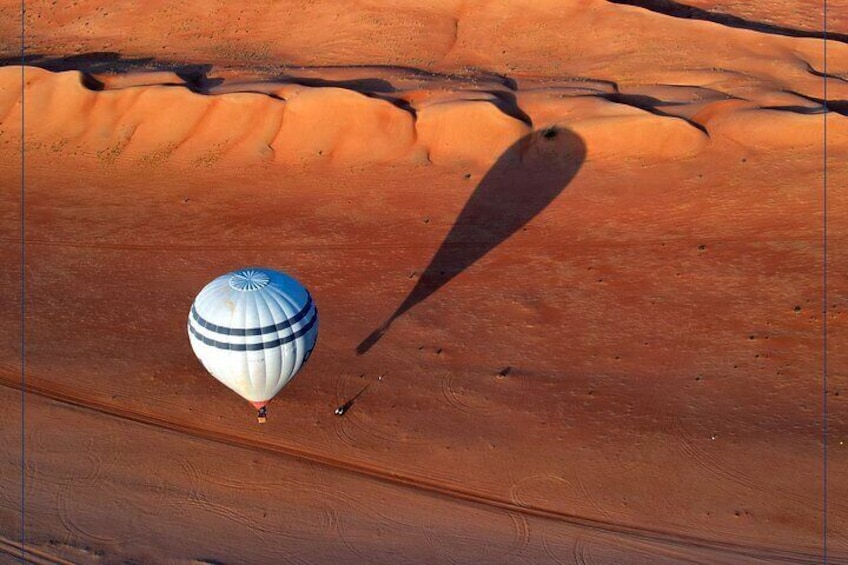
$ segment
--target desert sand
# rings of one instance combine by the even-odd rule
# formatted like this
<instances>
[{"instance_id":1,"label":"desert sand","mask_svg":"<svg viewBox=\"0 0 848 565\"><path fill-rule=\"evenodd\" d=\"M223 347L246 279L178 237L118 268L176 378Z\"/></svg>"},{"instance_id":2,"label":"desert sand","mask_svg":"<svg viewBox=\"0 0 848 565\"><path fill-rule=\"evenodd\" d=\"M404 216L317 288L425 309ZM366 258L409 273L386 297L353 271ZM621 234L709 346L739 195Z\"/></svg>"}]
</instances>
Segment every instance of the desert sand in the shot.
<instances>
[{"instance_id":1,"label":"desert sand","mask_svg":"<svg viewBox=\"0 0 848 565\"><path fill-rule=\"evenodd\" d=\"M848 9L829 6L826 50L819 2L622 0L396 1L181 2L80 0L65 5L29 0L25 17L26 52L20 57L20 3L0 0L0 126L2 281L5 293L0 364L0 562L100 564L372 563L665 564L822 563L826 546L828 563L848 563L848 464L846 308L848 137ZM322 316L319 344L305 369L270 405L268 423L257 425L252 407L205 373L189 347L185 323L193 297L210 279L248 264L284 270L308 285ZM343 418L332 411L365 389Z\"/></svg>"}]
</instances>

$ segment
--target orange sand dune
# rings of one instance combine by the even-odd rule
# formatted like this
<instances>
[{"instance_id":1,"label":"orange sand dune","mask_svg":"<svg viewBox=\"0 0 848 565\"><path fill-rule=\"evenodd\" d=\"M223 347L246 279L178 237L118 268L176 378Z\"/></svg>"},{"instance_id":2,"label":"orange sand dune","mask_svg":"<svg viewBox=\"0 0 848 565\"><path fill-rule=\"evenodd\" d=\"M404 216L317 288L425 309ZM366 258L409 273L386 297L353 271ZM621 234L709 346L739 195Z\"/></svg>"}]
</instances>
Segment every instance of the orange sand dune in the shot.
<instances>
[{"instance_id":1,"label":"orange sand dune","mask_svg":"<svg viewBox=\"0 0 848 565\"><path fill-rule=\"evenodd\" d=\"M402 91L393 93L392 101L337 87L280 86L262 92L249 91L199 95L184 85L174 84L171 73L130 75L91 88L78 70L56 73L28 67L26 71L27 142L40 146L70 146L110 162L120 158L146 162L172 158L204 163L227 156L295 163L317 160L339 163L375 162L467 161L490 164L513 143L536 128L564 127L574 131L584 140L590 158L606 156L666 159L696 154L710 143L734 142L748 147L811 147L821 142L821 105L797 95L769 98L769 106L707 94L689 89L665 102L648 94L670 93L671 88L637 88L627 93L575 93L558 89L533 89L513 95L515 102L506 101L496 92L427 95L420 87L406 100ZM20 68L11 66L0 71L2 125L10 132L19 130ZM830 139L836 144L848 139L848 118L838 115L829 117ZM149 84L157 76L164 84Z\"/></svg>"},{"instance_id":2,"label":"orange sand dune","mask_svg":"<svg viewBox=\"0 0 848 565\"><path fill-rule=\"evenodd\" d=\"M0 364L0 562L24 551L32 563L118 564L345 563L675 564L820 563L826 538L830 563L848 562L848 428L842 416L847 382L848 202L840 187L848 183L848 61L846 9L832 6L827 65L813 2L543 0L394 2L320 0L276 2L187 2L78 0L60 9L45 0L27 0L25 58L20 60L19 3L0 1L0 253L7 308L2 310ZM321 337L307 368L271 403L268 424L258 426L252 408L208 375L192 354L184 328L192 299L213 276L252 263L285 270L307 284L321 312ZM827 280L823 234L825 124L827 128ZM365 389L343 418L333 410ZM825 323L827 331L827 386L823 381Z\"/></svg>"}]
</instances>

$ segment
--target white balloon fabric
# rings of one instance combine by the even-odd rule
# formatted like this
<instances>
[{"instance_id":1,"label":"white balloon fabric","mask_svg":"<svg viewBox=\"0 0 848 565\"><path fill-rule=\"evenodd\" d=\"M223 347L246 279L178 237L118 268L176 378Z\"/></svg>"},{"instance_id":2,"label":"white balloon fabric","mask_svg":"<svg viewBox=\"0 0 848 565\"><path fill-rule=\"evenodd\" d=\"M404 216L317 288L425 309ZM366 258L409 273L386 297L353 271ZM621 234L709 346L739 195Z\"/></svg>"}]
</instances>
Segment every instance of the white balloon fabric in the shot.
<instances>
[{"instance_id":1,"label":"white balloon fabric","mask_svg":"<svg viewBox=\"0 0 848 565\"><path fill-rule=\"evenodd\" d=\"M297 280L281 272L263 268L245 268L218 277L203 288L194 301L189 314L188 331L190 342L195 354L211 375L261 410L260 421L264 421L264 407L298 372L309 358L317 342L318 328L318 312L310 294Z\"/></svg>"}]
</instances>

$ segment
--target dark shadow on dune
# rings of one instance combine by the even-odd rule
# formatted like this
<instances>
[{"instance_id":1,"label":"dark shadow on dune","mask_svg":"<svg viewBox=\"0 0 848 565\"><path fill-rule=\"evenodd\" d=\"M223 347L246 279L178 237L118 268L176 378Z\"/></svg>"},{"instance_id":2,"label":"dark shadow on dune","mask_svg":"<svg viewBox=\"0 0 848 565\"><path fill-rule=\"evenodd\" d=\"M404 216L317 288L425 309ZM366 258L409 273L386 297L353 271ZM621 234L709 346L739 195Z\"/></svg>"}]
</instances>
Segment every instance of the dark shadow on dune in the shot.
<instances>
[{"instance_id":1,"label":"dark shadow on dune","mask_svg":"<svg viewBox=\"0 0 848 565\"><path fill-rule=\"evenodd\" d=\"M189 89L199 93L208 93L209 89L219 85L224 81L220 78L207 77L212 68L212 64L188 64L159 60L152 57L126 58L115 52L93 52L57 57L51 57L35 54L13 57L15 56L0 57L0 66L18 65L22 64L41 68L54 72L60 72L73 70L82 72L84 76L83 83L89 88L96 90L102 89L103 85L90 74L108 73L119 74L136 72L166 71L175 73Z\"/></svg>"},{"instance_id":2,"label":"dark shadow on dune","mask_svg":"<svg viewBox=\"0 0 848 565\"><path fill-rule=\"evenodd\" d=\"M554 201L574 177L585 159L586 146L578 135L566 129L551 127L525 136L503 153L494 165L485 175L469 198L450 231L411 291L386 321L356 347L357 354L363 354L376 344L396 319L433 294L528 223Z\"/></svg>"},{"instance_id":3,"label":"dark shadow on dune","mask_svg":"<svg viewBox=\"0 0 848 565\"><path fill-rule=\"evenodd\" d=\"M272 83L284 83L301 85L316 88L334 87L353 91L368 97L384 100L416 117L416 111L406 100L399 96L392 96L397 90L393 84L385 79L368 77L355 79L335 80L307 77L300 77L284 74L273 77L265 82Z\"/></svg>"},{"instance_id":4,"label":"dark shadow on dune","mask_svg":"<svg viewBox=\"0 0 848 565\"><path fill-rule=\"evenodd\" d=\"M302 76L295 74L280 74L269 79L265 82L295 84L310 87L334 87L353 91L369 97L384 100L408 112L414 116L418 114L408 101L399 96L392 96L399 90L391 82L383 78L369 77L337 80ZM496 74L481 72L469 75L467 80L478 81L487 81L505 86L508 90L479 90L494 97L492 103L505 114L531 126L531 119L520 107L513 91L517 86L514 80ZM430 74L428 78L438 77L447 80L462 78L458 75L440 75ZM350 67L364 70L370 69L383 72L392 67L384 67L380 66L370 67ZM405 67L395 67L405 73L411 73L412 69ZM326 67L331 70L339 67Z\"/></svg>"},{"instance_id":5,"label":"dark shadow on dune","mask_svg":"<svg viewBox=\"0 0 848 565\"><path fill-rule=\"evenodd\" d=\"M299 84L310 87L333 87L342 88L355 91L362 93L391 93L396 92L396 88L389 81L379 78L368 78L341 80L330 80L318 78L300 77L285 75L280 75L269 82L278 82Z\"/></svg>"},{"instance_id":6,"label":"dark shadow on dune","mask_svg":"<svg viewBox=\"0 0 848 565\"><path fill-rule=\"evenodd\" d=\"M306 66L286 66L286 72L334 70L343 69L348 71L354 69L370 72L376 74L389 73L393 76L408 80L412 79L429 80L488 82L499 84L511 90L518 90L517 80L502 74L482 69L472 68L466 68L464 73L439 73L415 67L399 65L360 65L328 65Z\"/></svg>"},{"instance_id":7,"label":"dark shadow on dune","mask_svg":"<svg viewBox=\"0 0 848 565\"><path fill-rule=\"evenodd\" d=\"M791 111L794 107L798 113L811 113L813 114L827 112L833 112L844 116L848 116L848 100L827 100L790 90L785 91L819 105L819 108L810 108L786 106L780 107L772 107L769 109L779 109Z\"/></svg>"},{"instance_id":8,"label":"dark shadow on dune","mask_svg":"<svg viewBox=\"0 0 848 565\"><path fill-rule=\"evenodd\" d=\"M654 110L659 107L664 106L675 106L684 105L684 103L678 102L669 102L661 100L651 96L639 94L626 94L617 92L608 94L597 94L599 96L616 103L628 105L648 111Z\"/></svg>"},{"instance_id":9,"label":"dark shadow on dune","mask_svg":"<svg viewBox=\"0 0 848 565\"><path fill-rule=\"evenodd\" d=\"M507 91L490 91L488 92L496 98L493 102L501 111L507 115L525 123L526 124L532 126L532 119L519 107L515 93Z\"/></svg>"},{"instance_id":10,"label":"dark shadow on dune","mask_svg":"<svg viewBox=\"0 0 848 565\"><path fill-rule=\"evenodd\" d=\"M827 39L845 43L848 43L848 35L839 33L812 31L804 30L750 20L729 14L710 11L669 0L608 0L608 2L638 7L669 16L680 18L707 21L730 27L792 37L804 38Z\"/></svg>"},{"instance_id":11,"label":"dark shadow on dune","mask_svg":"<svg viewBox=\"0 0 848 565\"><path fill-rule=\"evenodd\" d=\"M826 113L828 110L823 107L815 108L797 105L780 105L776 106L762 106L761 109L768 110L772 110L808 115L813 115Z\"/></svg>"},{"instance_id":12,"label":"dark shadow on dune","mask_svg":"<svg viewBox=\"0 0 848 565\"><path fill-rule=\"evenodd\" d=\"M683 106L686 103L674 102L666 102L650 96L637 94L626 94L615 92L617 93L605 94L603 93L595 95L616 103L631 106L661 117L668 117L683 120L693 127L708 135L709 133L703 125L687 118L664 111L660 108L665 107Z\"/></svg>"},{"instance_id":13,"label":"dark shadow on dune","mask_svg":"<svg viewBox=\"0 0 848 565\"><path fill-rule=\"evenodd\" d=\"M827 78L837 80L841 82L848 82L846 79L841 76L833 74L822 72L817 70L808 63L806 66L807 70L809 73L822 78Z\"/></svg>"}]
</instances>

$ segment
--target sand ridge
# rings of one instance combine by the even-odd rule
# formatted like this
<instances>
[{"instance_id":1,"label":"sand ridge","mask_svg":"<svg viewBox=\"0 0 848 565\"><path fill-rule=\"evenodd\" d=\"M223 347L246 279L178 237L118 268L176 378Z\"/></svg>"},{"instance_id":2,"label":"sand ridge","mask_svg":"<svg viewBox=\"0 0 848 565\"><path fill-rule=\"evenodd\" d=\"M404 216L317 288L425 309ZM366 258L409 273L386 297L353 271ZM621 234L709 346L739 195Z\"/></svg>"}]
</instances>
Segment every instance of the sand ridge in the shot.
<instances>
[{"instance_id":1,"label":"sand ridge","mask_svg":"<svg viewBox=\"0 0 848 565\"><path fill-rule=\"evenodd\" d=\"M825 77L821 40L806 32L812 21L780 6L761 11L707 0L687 6L670 1L616 2L585 0L570 2L439 2L426 5L403 1L387 12L371 1L357 0L341 11L333 0L245 6L213 1L204 14L195 8L170 9L160 2L130 2L116 10L88 0L61 12L45 11L46 2L34 1L27 19L28 64L59 72L52 77L30 67L31 145L72 146L110 162L125 158L157 162L171 157L204 165L226 158L298 163L316 160L344 164L401 161L411 163L462 161L491 164L500 152L529 131L558 126L571 128L585 139L588 157L680 158L698 153L709 143L729 142L754 148L784 147L809 148L819 143L820 113L827 110L830 139L841 143L848 128L840 101L848 97L848 47L839 34L840 19L834 25ZM135 18L145 19L145 33L121 44L109 30ZM18 72L11 65L3 70L1 108L13 108ZM15 130L20 125L14 112L6 113L6 130ZM198 32L220 17L233 25ZM158 37L170 38L166 45L151 42ZM17 58L9 54L4 63L14 65ZM73 52L56 46L74 45Z\"/></svg>"},{"instance_id":2,"label":"sand ridge","mask_svg":"<svg viewBox=\"0 0 848 565\"><path fill-rule=\"evenodd\" d=\"M173 157L202 166L226 157L293 163L322 160L338 164L402 161L444 163L454 161L490 164L508 147L534 129L565 127L584 138L588 157L633 157L667 159L696 154L709 143L731 141L747 147L811 147L820 142L821 113L828 108L824 102L792 93L761 93L752 100L739 99L702 87L649 86L621 92L608 84L605 93L547 87L515 91L505 88L450 91L418 88L405 98L403 91L393 91L390 97L333 86L313 87L295 84L266 82L257 90L250 84L237 85L222 92L197 93L174 73L138 73L98 78L75 71L54 72L26 66L26 138L31 147L72 148L111 163L124 159L154 162ZM6 133L20 130L20 91L14 87L20 81L20 67L0 68L0 124ZM848 136L848 120L838 112L829 117L829 135L836 144Z\"/></svg>"}]
</instances>

